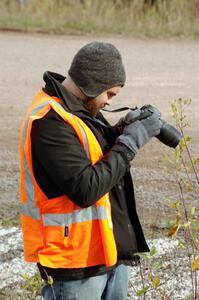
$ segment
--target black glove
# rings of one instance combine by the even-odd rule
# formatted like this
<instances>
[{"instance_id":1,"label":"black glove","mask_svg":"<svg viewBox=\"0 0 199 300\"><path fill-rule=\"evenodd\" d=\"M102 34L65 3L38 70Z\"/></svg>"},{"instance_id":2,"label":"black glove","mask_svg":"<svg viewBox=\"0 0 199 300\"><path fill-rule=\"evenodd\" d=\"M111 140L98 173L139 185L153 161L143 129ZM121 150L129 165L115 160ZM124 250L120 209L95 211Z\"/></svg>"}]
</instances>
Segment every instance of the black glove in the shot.
<instances>
[{"instance_id":1,"label":"black glove","mask_svg":"<svg viewBox=\"0 0 199 300\"><path fill-rule=\"evenodd\" d=\"M152 114L152 113L157 115L157 116L161 117L161 113L160 112L156 107L151 105L152 104L147 104L149 105L144 105L144 106L140 108L142 109L140 109L142 113L148 112Z\"/></svg>"},{"instance_id":2,"label":"black glove","mask_svg":"<svg viewBox=\"0 0 199 300\"><path fill-rule=\"evenodd\" d=\"M133 154L132 158L133 157L141 147L145 145L152 137L159 135L160 131L160 129L162 126L162 122L160 119L160 112L157 110L152 113L151 116L141 120L138 120L126 126L123 131L123 134L119 136L116 140L116 144L122 144L126 146Z\"/></svg>"},{"instance_id":3,"label":"black glove","mask_svg":"<svg viewBox=\"0 0 199 300\"><path fill-rule=\"evenodd\" d=\"M117 135L121 135L122 134L125 127L127 125L131 123L136 121L136 120L139 116L141 113L141 109L137 108L136 109L130 110L124 117L120 118L118 122L113 126L116 130L117 131Z\"/></svg>"}]
</instances>

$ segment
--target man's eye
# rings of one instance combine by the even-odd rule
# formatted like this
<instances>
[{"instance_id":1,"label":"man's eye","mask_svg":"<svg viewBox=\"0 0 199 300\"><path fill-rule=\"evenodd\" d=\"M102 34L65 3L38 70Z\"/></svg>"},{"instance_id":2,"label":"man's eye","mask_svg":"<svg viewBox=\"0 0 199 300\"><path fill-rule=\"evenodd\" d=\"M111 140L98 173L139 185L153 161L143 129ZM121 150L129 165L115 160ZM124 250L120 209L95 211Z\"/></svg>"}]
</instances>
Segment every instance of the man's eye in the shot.
<instances>
[{"instance_id":1,"label":"man's eye","mask_svg":"<svg viewBox=\"0 0 199 300\"><path fill-rule=\"evenodd\" d=\"M109 99L115 96L113 93L108 93L108 97Z\"/></svg>"}]
</instances>

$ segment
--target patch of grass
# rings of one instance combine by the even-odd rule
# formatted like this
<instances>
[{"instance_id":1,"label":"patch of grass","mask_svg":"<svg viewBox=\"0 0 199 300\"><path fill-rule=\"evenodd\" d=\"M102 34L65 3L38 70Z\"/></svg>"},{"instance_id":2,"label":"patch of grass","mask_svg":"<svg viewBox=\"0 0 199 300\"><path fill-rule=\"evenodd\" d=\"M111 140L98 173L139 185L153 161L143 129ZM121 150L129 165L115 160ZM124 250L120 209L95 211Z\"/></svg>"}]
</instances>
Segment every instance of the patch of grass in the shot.
<instances>
[{"instance_id":1,"label":"patch of grass","mask_svg":"<svg viewBox=\"0 0 199 300\"><path fill-rule=\"evenodd\" d=\"M21 286L21 290L23 291L23 295L26 294L26 298L23 299L26 299L35 300L36 296L40 295L40 292L43 285L43 282L39 274L38 273L31 277L27 276L24 279L24 281Z\"/></svg>"},{"instance_id":2,"label":"patch of grass","mask_svg":"<svg viewBox=\"0 0 199 300\"><path fill-rule=\"evenodd\" d=\"M154 5L149 6L144 5L144 0L136 0L132 1L122 0L80 0L74 1L70 0L66 1L62 0L27 0L25 4L19 4L20 1L12 0L1 0L0 9L0 28L16 29L28 31L40 31L60 33L109 33L130 34L136 36L148 36L153 37L162 36L166 37L171 36L199 37L199 2L196 0L189 1L185 0L174 0L170 1L162 0L156 0Z\"/></svg>"},{"instance_id":3,"label":"patch of grass","mask_svg":"<svg viewBox=\"0 0 199 300\"><path fill-rule=\"evenodd\" d=\"M9 300L14 300L12 299L19 300L35 300L40 294L41 289L43 285L42 279L41 278L39 274L38 273L31 277L27 276L24 277L24 281L20 284L18 286L12 287L12 286L4 288L0 290L0 299Z\"/></svg>"},{"instance_id":4,"label":"patch of grass","mask_svg":"<svg viewBox=\"0 0 199 300\"><path fill-rule=\"evenodd\" d=\"M20 224L20 219L19 204L17 203L9 203L8 205L4 204L3 208L0 208L0 226L10 227L15 226L19 226Z\"/></svg>"}]
</instances>

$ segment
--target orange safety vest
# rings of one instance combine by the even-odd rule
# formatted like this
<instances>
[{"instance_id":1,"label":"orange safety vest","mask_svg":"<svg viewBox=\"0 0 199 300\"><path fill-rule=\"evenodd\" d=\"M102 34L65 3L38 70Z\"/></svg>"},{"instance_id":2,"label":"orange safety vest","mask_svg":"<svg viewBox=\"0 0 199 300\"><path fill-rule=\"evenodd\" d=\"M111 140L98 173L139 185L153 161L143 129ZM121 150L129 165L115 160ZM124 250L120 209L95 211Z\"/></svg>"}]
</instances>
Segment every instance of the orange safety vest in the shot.
<instances>
[{"instance_id":1,"label":"orange safety vest","mask_svg":"<svg viewBox=\"0 0 199 300\"><path fill-rule=\"evenodd\" d=\"M97 140L92 132L84 122L78 117L64 110L59 99L55 97L51 97L41 90L36 96L26 115L21 128L20 137L20 175L21 217L24 247L24 252L25 260L29 262L39 262L41 265L53 268L81 268L99 265L113 266L117 260L117 253L111 217L111 210L109 194L106 194L93 205L87 208L83 208L77 205L65 195L49 200L43 192L37 183L33 172L31 142L31 130L33 121L44 117L50 109L54 109L75 131L80 142L90 160L92 165L99 161L103 155L102 150Z\"/></svg>"}]
</instances>

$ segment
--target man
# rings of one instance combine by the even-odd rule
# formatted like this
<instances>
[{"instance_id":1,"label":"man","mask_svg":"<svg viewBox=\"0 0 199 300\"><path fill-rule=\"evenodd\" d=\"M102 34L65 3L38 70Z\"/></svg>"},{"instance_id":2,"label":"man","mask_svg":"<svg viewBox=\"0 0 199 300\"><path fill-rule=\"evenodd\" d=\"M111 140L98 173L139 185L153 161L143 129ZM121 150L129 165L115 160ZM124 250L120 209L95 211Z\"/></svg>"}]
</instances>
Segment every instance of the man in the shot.
<instances>
[{"instance_id":1,"label":"man","mask_svg":"<svg viewBox=\"0 0 199 300\"><path fill-rule=\"evenodd\" d=\"M79 50L73 60L67 77L49 71L44 74L45 87L36 96L26 115L21 129L20 144L21 166L21 205L25 260L37 263L41 276L46 282L42 294L45 300L58 299L69 300L73 299L90 300L126 300L130 271L130 267L139 263L139 257L135 253L148 251L148 247L144 238L136 211L132 181L130 173L130 164L140 147L147 143L152 137L159 134L161 125L159 112L154 108L152 115L142 120L134 120L141 113L140 109L130 112L114 126L110 126L101 113L100 110L111 103L113 97L117 95L125 83L125 72L120 53L112 44L97 42L92 42Z\"/></svg>"}]
</instances>

